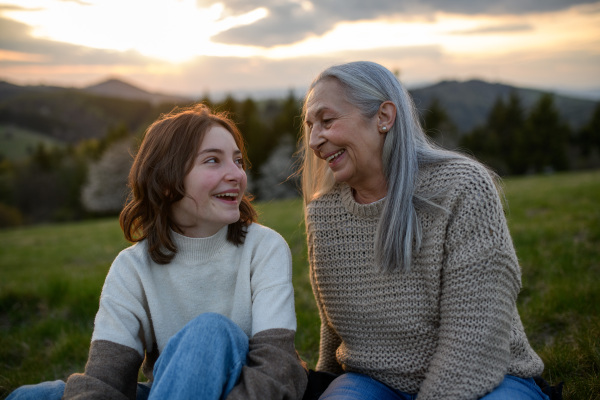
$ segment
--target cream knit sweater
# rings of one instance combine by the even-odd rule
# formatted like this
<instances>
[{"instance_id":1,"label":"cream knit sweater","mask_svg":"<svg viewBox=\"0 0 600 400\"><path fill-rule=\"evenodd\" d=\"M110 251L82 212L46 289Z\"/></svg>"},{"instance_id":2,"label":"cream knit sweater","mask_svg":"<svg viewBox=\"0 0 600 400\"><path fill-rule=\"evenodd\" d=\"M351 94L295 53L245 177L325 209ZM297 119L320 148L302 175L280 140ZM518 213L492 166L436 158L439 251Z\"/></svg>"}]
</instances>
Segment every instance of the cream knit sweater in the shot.
<instances>
[{"instance_id":1,"label":"cream knit sweater","mask_svg":"<svg viewBox=\"0 0 600 400\"><path fill-rule=\"evenodd\" d=\"M171 232L178 251L174 259L167 265L158 265L151 260L147 247L147 242L143 241L122 251L115 260L107 276L102 292L99 311L96 316L92 340L104 340L120 344L136 350L142 356L155 345L160 354L168 340L186 324L201 313L210 312L218 313L231 319L250 337L263 330L278 328L296 330L294 295L291 277L291 254L286 242L277 232L258 224L250 224L243 246L236 246L226 240L227 226L209 238L190 238Z\"/></svg>"},{"instance_id":2,"label":"cream knit sweater","mask_svg":"<svg viewBox=\"0 0 600 400\"><path fill-rule=\"evenodd\" d=\"M517 295L521 287L520 270L498 194L490 176L481 165L465 159L424 167L419 174L417 194L442 194L436 202L448 212L431 209L417 210L423 233L422 246L414 252L410 272L382 273L374 264L374 237L385 199L366 205L356 203L349 187L343 184L308 204L306 217L311 281L321 317L320 354L317 369L333 372L354 371L368 375L400 391L418 394L419 400L449 398L456 399L475 399L494 389L507 374L531 378L544 370L542 361L529 345L516 306Z\"/></svg>"},{"instance_id":3,"label":"cream knit sweater","mask_svg":"<svg viewBox=\"0 0 600 400\"><path fill-rule=\"evenodd\" d=\"M270 228L254 223L250 225L243 245L237 246L226 240L227 226L210 238L190 238L171 232L178 250L173 260L167 265L159 265L153 262L149 255L146 241L140 242L122 251L114 261L107 276L102 292L85 373L71 375L67 381L63 399L123 400L136 398L136 387L138 372L145 357L144 373L151 379L152 365L167 344L168 340L191 320L203 312L214 312L226 316L238 325L249 337L248 365L244 366L239 382L228 396L227 400L301 399L308 379L294 347L296 325L290 249L282 236Z\"/></svg>"}]
</instances>

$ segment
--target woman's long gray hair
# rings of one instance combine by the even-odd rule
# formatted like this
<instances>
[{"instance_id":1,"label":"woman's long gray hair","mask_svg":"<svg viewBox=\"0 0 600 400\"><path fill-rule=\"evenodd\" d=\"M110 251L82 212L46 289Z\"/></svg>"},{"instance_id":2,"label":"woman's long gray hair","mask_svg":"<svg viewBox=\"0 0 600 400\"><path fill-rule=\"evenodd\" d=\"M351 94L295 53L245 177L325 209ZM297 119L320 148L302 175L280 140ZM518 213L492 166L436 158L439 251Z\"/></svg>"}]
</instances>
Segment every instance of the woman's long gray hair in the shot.
<instances>
[{"instance_id":1,"label":"woman's long gray hair","mask_svg":"<svg viewBox=\"0 0 600 400\"><path fill-rule=\"evenodd\" d=\"M396 107L397 112L393 126L388 128L383 149L382 159L388 186L386 200L375 237L375 254L377 263L384 271L391 271L399 267L402 272L410 269L413 247L418 250L421 242L422 234L415 206L432 205L431 201L415 196L415 188L419 167L427 164L462 157L459 153L443 150L432 143L425 134L420 124L418 114L410 96L394 74L379 64L362 61L333 66L322 72L312 83L309 89L309 94L317 83L325 79L337 79L345 90L348 101L361 110L362 114L369 119L375 116L384 101L391 101ZM304 159L302 169L302 184L305 204L329 190L334 184L333 177L327 165L313 154L308 147L309 132L305 132L303 145Z\"/></svg>"}]
</instances>

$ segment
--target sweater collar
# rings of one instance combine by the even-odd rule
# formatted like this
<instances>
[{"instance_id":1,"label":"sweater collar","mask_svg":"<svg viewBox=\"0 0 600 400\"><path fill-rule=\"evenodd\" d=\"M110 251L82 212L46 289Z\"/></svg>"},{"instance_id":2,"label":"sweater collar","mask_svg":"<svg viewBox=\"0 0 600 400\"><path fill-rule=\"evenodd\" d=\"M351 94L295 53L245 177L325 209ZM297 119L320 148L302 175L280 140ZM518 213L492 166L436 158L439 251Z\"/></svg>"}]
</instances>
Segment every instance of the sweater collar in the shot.
<instances>
[{"instance_id":1,"label":"sweater collar","mask_svg":"<svg viewBox=\"0 0 600 400\"><path fill-rule=\"evenodd\" d=\"M193 238L182 235L172 230L171 233L174 243L177 247L176 259L180 262L188 264L199 264L209 260L220 252L227 242L227 234L228 226L225 226L212 236L204 238Z\"/></svg>"},{"instance_id":2,"label":"sweater collar","mask_svg":"<svg viewBox=\"0 0 600 400\"><path fill-rule=\"evenodd\" d=\"M385 202L385 197L372 203L366 204L359 204L354 198L351 188L348 185L344 184L339 188L342 203L348 212L358 217L366 218L379 217L383 209Z\"/></svg>"}]
</instances>

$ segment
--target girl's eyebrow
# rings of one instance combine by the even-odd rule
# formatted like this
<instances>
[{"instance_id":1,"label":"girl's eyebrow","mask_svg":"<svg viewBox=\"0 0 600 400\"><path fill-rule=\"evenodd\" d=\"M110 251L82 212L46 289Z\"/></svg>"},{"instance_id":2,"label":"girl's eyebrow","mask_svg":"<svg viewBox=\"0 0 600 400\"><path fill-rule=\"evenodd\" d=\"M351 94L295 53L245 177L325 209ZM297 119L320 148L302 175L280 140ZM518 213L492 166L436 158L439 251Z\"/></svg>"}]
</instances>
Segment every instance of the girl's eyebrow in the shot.
<instances>
[{"instance_id":1,"label":"girl's eyebrow","mask_svg":"<svg viewBox=\"0 0 600 400\"><path fill-rule=\"evenodd\" d=\"M199 151L198 155L200 155L208 153L213 153L224 154L225 152L224 150L217 148L207 148L209 149L204 149L200 151ZM241 154L241 150L238 149L234 151L235 156L236 155Z\"/></svg>"}]
</instances>

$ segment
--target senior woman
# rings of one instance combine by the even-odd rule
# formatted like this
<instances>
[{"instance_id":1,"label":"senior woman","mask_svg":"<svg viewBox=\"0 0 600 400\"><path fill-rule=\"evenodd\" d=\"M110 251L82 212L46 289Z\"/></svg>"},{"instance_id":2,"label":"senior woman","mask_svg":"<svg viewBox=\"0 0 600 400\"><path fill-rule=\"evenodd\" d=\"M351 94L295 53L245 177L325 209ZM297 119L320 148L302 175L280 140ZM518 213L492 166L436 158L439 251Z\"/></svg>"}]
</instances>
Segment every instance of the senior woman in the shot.
<instances>
[{"instance_id":1,"label":"senior woman","mask_svg":"<svg viewBox=\"0 0 600 400\"><path fill-rule=\"evenodd\" d=\"M543 362L530 346L516 307L517 296L521 286L520 270L493 175L485 166L463 155L438 148L426 139L409 95L394 75L382 66L369 62L355 62L327 68L311 84L303 108L304 127L302 176L311 282L321 318L320 352L316 370L339 374L320 399L479 399L547 399L532 378L543 372Z\"/></svg>"}]
</instances>

